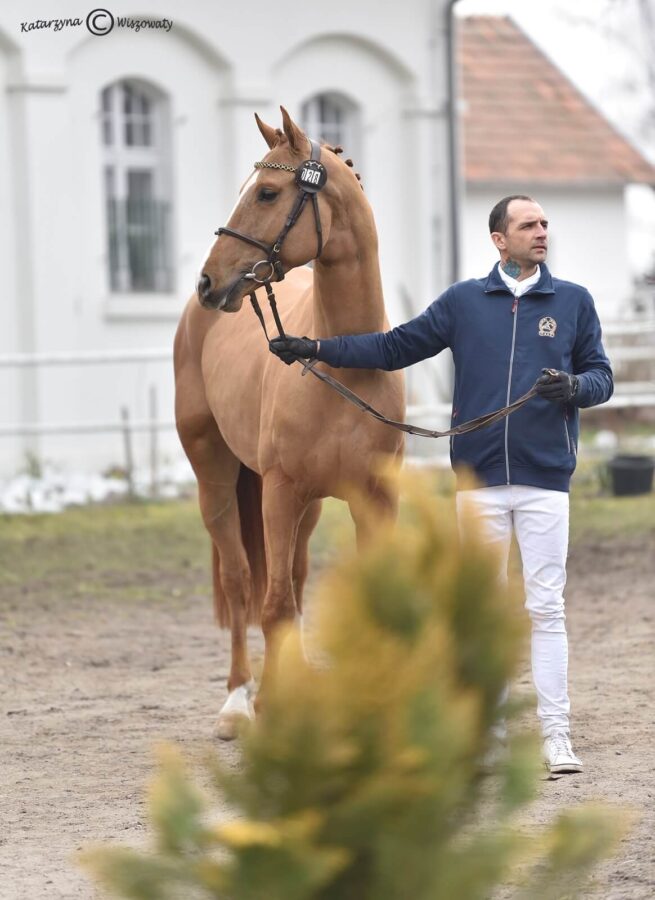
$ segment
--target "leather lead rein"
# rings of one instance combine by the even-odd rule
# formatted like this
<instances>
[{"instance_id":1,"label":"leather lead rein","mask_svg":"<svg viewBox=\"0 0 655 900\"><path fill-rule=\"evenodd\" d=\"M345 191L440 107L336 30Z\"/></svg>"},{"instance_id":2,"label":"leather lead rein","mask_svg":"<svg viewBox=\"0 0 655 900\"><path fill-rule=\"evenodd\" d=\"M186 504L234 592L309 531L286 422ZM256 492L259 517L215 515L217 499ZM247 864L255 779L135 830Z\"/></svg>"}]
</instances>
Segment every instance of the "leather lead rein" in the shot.
<instances>
[{"instance_id":1,"label":"leather lead rein","mask_svg":"<svg viewBox=\"0 0 655 900\"><path fill-rule=\"evenodd\" d=\"M483 415L445 431L432 430L390 419L361 398L357 394L328 374L315 368L318 362L316 358L306 361L298 356L297 361L303 364L302 376L309 372L332 388L352 404L381 422L409 434L433 438L445 437L465 434L488 426L503 419L527 403L537 392L534 386L525 394L509 405L495 411ZM270 305L280 336L284 338L285 334L278 312L272 287L267 283L266 288ZM251 303L264 331L267 341L270 341L261 309L254 292L249 295Z\"/></svg>"}]
</instances>

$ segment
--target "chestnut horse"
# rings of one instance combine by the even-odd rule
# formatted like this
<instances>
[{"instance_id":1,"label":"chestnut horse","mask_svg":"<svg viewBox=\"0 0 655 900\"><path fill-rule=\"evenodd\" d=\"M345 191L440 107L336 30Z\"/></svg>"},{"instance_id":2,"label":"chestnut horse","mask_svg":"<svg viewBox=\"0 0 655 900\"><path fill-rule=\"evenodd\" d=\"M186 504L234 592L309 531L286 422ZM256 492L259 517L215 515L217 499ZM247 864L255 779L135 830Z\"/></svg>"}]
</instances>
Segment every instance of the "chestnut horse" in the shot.
<instances>
[{"instance_id":1,"label":"chestnut horse","mask_svg":"<svg viewBox=\"0 0 655 900\"><path fill-rule=\"evenodd\" d=\"M384 515L395 515L398 497L380 474L379 459L382 455L401 461L403 435L363 414L311 375L301 377L301 365L287 366L271 354L257 318L250 309L235 316L255 284L244 277L262 257L262 250L225 232L214 243L203 266L196 291L184 310L175 338L176 419L179 436L197 478L202 518L213 543L213 587L218 624L231 630L232 659L228 680L228 698L219 715L216 734L223 739L233 739L242 721L253 716L254 687L246 643L247 625L261 623L266 643L260 697L273 673L276 626L301 616L303 590L308 568L308 542L320 516L322 498L332 496L348 501L360 543L366 527L362 496ZM279 255L286 278L276 289L281 319L289 333L322 337L387 329L373 215L355 174L338 156L339 149L322 146L321 158L328 180L317 196L323 245L312 269L305 266L319 251L313 203L307 203L285 240ZM310 157L311 143L282 107L283 131L255 119L270 150L241 192L227 226L272 246L299 193L291 170ZM337 378L392 419L404 418L404 390L401 372L340 369ZM269 333L276 334L270 313L265 314Z\"/></svg>"}]
</instances>

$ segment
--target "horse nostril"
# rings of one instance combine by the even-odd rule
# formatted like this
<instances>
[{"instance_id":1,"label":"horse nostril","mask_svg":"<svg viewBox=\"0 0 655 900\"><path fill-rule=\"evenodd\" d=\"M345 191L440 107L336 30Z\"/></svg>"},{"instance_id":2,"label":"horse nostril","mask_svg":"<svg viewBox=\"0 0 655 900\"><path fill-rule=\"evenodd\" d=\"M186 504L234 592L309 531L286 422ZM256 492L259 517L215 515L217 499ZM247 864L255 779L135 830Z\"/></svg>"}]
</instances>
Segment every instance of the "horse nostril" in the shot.
<instances>
[{"instance_id":1,"label":"horse nostril","mask_svg":"<svg viewBox=\"0 0 655 900\"><path fill-rule=\"evenodd\" d=\"M208 275L203 273L200 277L198 281L198 292L203 298L210 292L211 288L211 279Z\"/></svg>"}]
</instances>

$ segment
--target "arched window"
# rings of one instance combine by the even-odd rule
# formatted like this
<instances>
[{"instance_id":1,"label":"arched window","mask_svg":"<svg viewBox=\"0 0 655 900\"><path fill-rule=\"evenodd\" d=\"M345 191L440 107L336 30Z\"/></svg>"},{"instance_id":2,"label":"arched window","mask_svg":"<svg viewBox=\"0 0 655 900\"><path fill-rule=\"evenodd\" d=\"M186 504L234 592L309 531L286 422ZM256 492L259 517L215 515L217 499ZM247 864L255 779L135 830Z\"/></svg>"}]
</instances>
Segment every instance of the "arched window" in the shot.
<instances>
[{"instance_id":1,"label":"arched window","mask_svg":"<svg viewBox=\"0 0 655 900\"><path fill-rule=\"evenodd\" d=\"M109 282L111 292L122 293L169 292L173 289L171 230L170 128L168 104L164 96L150 85L137 80L123 80L106 87L101 93L101 128L104 163L104 178L108 240Z\"/></svg>"},{"instance_id":2,"label":"arched window","mask_svg":"<svg viewBox=\"0 0 655 900\"><path fill-rule=\"evenodd\" d=\"M315 95L305 102L302 107L301 116L304 129L309 136L326 142L334 146L341 145L347 156L359 157L360 143L360 122L357 108L353 102L343 95L337 93L329 92Z\"/></svg>"}]
</instances>

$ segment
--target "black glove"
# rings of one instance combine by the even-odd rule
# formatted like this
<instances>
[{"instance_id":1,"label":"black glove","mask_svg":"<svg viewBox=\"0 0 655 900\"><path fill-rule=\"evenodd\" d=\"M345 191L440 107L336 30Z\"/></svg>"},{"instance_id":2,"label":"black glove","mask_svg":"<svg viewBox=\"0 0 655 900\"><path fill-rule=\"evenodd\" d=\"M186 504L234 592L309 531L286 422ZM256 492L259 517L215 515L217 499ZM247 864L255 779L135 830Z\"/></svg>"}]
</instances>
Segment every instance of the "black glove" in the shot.
<instances>
[{"instance_id":1,"label":"black glove","mask_svg":"<svg viewBox=\"0 0 655 900\"><path fill-rule=\"evenodd\" d=\"M573 399L578 390L579 384L579 380L577 376L562 371L558 371L547 369L542 369L543 373L537 381L536 386L537 394L550 401L555 401L568 403Z\"/></svg>"},{"instance_id":2,"label":"black glove","mask_svg":"<svg viewBox=\"0 0 655 900\"><path fill-rule=\"evenodd\" d=\"M299 358L315 358L317 351L317 341L304 337L287 336L283 338L279 337L275 338L269 342L269 348L272 353L280 358L285 364L290 365Z\"/></svg>"}]
</instances>

